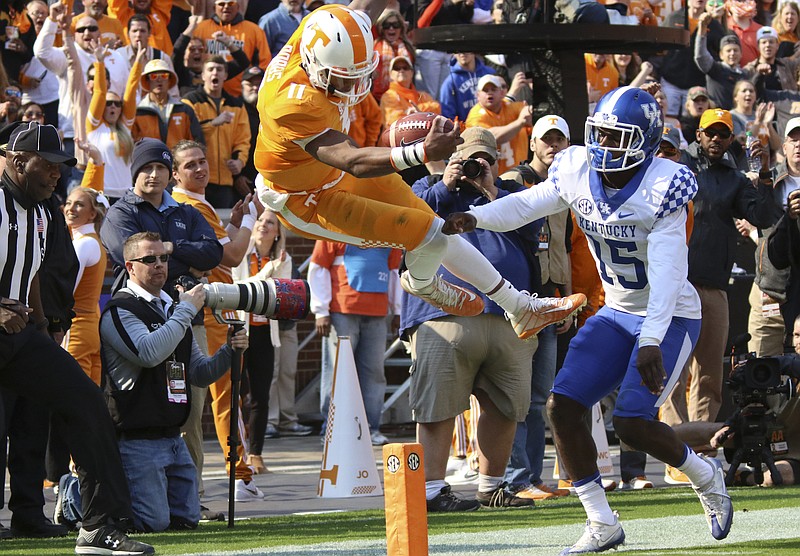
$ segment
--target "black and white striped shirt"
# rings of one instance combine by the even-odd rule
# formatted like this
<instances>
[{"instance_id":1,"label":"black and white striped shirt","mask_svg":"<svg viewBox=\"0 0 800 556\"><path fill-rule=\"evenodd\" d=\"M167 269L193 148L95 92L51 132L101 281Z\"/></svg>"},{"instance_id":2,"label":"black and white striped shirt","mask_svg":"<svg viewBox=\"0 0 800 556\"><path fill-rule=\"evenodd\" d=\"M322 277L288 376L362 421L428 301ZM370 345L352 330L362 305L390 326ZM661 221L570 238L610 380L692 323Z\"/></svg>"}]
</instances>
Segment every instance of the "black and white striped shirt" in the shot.
<instances>
[{"instance_id":1,"label":"black and white striped shirt","mask_svg":"<svg viewBox=\"0 0 800 556\"><path fill-rule=\"evenodd\" d=\"M52 217L48 209L40 203L27 210L16 200L8 188L0 186L0 296L18 300L28 305L31 282L42 264L47 247L47 233Z\"/></svg>"}]
</instances>

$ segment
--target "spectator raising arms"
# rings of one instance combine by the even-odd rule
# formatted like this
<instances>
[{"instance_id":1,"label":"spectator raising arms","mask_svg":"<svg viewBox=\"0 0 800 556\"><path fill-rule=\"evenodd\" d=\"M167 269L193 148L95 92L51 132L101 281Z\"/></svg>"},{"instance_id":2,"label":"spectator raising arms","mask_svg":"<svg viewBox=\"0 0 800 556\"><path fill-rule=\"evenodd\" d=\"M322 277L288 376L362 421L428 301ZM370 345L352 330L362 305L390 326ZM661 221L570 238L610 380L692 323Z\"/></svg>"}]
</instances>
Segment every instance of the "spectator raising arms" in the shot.
<instances>
[{"instance_id":1,"label":"spectator raising arms","mask_svg":"<svg viewBox=\"0 0 800 556\"><path fill-rule=\"evenodd\" d=\"M103 59L108 47L98 46L96 53L98 61L93 66L93 93L86 121L87 141L98 148L105 166L103 191L113 199L121 198L130 187L131 174L130 166L133 149L133 140L130 130L133 124L136 111L136 99L141 71L141 62L147 48L142 45L138 48L132 72L129 76L123 101L116 92L107 90L106 73Z\"/></svg>"},{"instance_id":2,"label":"spectator raising arms","mask_svg":"<svg viewBox=\"0 0 800 556\"><path fill-rule=\"evenodd\" d=\"M400 56L407 57L412 66L415 59L415 50L406 33L406 23L399 12L387 9L381 14L376 23L377 38L374 47L379 56L378 65L373 75L373 87L372 92L378 102L389 87L392 80L390 73L392 60Z\"/></svg>"}]
</instances>

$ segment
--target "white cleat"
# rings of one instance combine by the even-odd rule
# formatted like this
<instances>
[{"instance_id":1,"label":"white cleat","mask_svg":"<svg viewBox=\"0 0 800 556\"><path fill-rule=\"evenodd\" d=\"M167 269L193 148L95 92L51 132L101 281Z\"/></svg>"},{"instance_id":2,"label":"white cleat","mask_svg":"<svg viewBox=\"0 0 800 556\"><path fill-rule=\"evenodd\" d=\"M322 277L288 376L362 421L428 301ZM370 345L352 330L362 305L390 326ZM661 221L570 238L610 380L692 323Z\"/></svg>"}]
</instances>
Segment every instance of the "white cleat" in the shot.
<instances>
[{"instance_id":1,"label":"white cleat","mask_svg":"<svg viewBox=\"0 0 800 556\"><path fill-rule=\"evenodd\" d=\"M727 491L724 474L721 463L700 453L699 457L706 461L714 470L714 477L709 483L702 487L693 487L702 504L711 534L717 540L725 539L730 531L734 512L730 496Z\"/></svg>"},{"instance_id":2,"label":"white cleat","mask_svg":"<svg viewBox=\"0 0 800 556\"><path fill-rule=\"evenodd\" d=\"M587 303L585 294L579 293L567 297L557 298L548 297L540 298L535 294L531 296L529 305L517 314L506 313L506 316L511 323L519 338L526 339L535 335L548 325L564 321L570 316L580 311Z\"/></svg>"},{"instance_id":3,"label":"white cleat","mask_svg":"<svg viewBox=\"0 0 800 556\"><path fill-rule=\"evenodd\" d=\"M415 288L411 285L407 271L401 275L401 287L410 294L418 297L447 313L458 316L475 316L481 314L484 309L483 299L472 291L450 283L440 275L435 276L431 284L423 288Z\"/></svg>"},{"instance_id":4,"label":"white cleat","mask_svg":"<svg viewBox=\"0 0 800 556\"><path fill-rule=\"evenodd\" d=\"M612 524L604 524L596 522L592 522L588 520L583 534L574 545L563 550L559 556L565 556L573 554L596 553L614 549L624 544L625 538L625 534L618 520L615 511L615 522Z\"/></svg>"}]
</instances>

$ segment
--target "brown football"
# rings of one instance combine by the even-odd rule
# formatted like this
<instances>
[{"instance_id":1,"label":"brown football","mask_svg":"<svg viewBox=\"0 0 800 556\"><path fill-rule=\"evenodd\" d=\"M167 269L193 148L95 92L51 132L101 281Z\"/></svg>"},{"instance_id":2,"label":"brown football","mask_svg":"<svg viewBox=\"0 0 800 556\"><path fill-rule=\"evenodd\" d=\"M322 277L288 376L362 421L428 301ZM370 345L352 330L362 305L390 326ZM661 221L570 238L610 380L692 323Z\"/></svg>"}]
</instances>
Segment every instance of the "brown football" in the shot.
<instances>
[{"instance_id":1,"label":"brown football","mask_svg":"<svg viewBox=\"0 0 800 556\"><path fill-rule=\"evenodd\" d=\"M395 121L389 127L385 129L379 140L379 146L390 147L406 146L411 145L423 140L427 135L437 114L429 112L418 112L406 116ZM444 127L445 131L449 131L453 129L454 125L452 121L446 120Z\"/></svg>"}]
</instances>

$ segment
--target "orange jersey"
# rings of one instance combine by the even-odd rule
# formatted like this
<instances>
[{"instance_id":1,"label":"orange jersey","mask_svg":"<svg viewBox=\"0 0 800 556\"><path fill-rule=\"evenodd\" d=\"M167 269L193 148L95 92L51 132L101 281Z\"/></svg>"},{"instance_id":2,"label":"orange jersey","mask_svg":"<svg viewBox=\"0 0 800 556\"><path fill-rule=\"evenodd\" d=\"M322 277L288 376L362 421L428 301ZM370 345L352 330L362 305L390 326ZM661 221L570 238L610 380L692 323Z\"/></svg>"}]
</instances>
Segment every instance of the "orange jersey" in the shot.
<instances>
[{"instance_id":1,"label":"orange jersey","mask_svg":"<svg viewBox=\"0 0 800 556\"><path fill-rule=\"evenodd\" d=\"M281 192L309 191L317 189L340 178L343 172L313 158L296 142L315 137L330 129L347 133L350 129L345 124L339 107L331 102L326 94L312 86L306 72L301 66L299 47L304 26L302 22L287 43L269 65L260 90L257 104L261 123L254 156L254 164L265 180L267 186Z\"/></svg>"},{"instance_id":2,"label":"orange jersey","mask_svg":"<svg viewBox=\"0 0 800 556\"><path fill-rule=\"evenodd\" d=\"M465 123L466 127L481 127L489 129L495 127L505 126L515 121L525 105L521 102L510 102L504 101L499 113L492 112L484 108L479 104L472 107ZM523 128L509 141L498 144L498 173L502 174L528 158L529 139L527 130Z\"/></svg>"}]
</instances>

